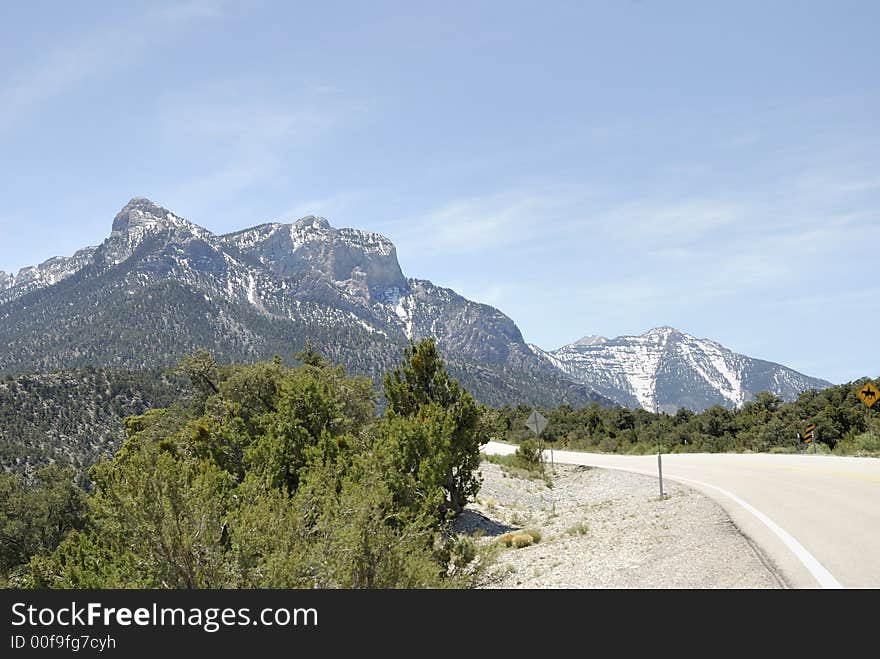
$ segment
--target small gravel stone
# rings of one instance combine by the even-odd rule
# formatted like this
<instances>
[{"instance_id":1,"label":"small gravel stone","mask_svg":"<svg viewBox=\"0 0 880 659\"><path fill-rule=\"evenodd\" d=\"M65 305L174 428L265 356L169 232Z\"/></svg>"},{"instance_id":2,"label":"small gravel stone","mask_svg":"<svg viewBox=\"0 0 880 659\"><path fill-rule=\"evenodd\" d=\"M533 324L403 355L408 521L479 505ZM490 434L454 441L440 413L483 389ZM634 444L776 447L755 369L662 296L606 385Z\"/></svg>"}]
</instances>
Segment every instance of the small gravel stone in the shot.
<instances>
[{"instance_id":1,"label":"small gravel stone","mask_svg":"<svg viewBox=\"0 0 880 659\"><path fill-rule=\"evenodd\" d=\"M459 518L456 529L459 533L476 534L482 543L497 543L501 534L522 529L537 529L541 535L541 542L521 549L501 547L495 563L481 588L780 588L786 586L769 560L744 537L719 505L701 493L669 480L663 484L668 496L660 500L656 478L620 471L564 465L554 467L550 488L542 481L509 476L497 465L485 462L480 465L484 483L476 500Z\"/></svg>"}]
</instances>

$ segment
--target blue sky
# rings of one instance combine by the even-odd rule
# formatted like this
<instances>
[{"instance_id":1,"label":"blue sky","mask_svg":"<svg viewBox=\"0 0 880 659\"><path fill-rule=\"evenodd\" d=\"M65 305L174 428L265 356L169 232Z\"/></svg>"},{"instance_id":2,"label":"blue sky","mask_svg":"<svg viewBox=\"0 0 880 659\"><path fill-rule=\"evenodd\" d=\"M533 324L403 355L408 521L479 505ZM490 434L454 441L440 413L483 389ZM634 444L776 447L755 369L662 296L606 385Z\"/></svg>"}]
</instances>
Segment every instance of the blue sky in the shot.
<instances>
[{"instance_id":1,"label":"blue sky","mask_svg":"<svg viewBox=\"0 0 880 659\"><path fill-rule=\"evenodd\" d=\"M880 3L872 2L493 2L268 2L228 3L207 0L175 3L3 3L0 20L0 270L10 271L102 241L117 210L133 196L146 196L216 233L316 213L335 225L379 231L395 241L405 274L430 280L502 309L516 321L527 340L551 349L587 334L621 335L668 324L742 352L838 382L880 373L880 341L869 337L880 327Z\"/></svg>"}]
</instances>

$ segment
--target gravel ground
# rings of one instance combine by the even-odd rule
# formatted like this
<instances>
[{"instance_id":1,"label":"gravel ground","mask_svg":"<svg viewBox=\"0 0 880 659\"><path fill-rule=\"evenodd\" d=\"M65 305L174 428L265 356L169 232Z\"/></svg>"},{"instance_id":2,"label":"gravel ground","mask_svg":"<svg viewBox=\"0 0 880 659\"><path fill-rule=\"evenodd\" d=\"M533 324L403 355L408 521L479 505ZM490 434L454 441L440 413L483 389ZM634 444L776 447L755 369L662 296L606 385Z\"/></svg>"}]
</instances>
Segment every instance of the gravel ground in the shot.
<instances>
[{"instance_id":1,"label":"gravel ground","mask_svg":"<svg viewBox=\"0 0 880 659\"><path fill-rule=\"evenodd\" d=\"M538 529L541 541L525 548L501 548L484 588L783 588L787 586L766 557L743 536L720 506L697 491L670 481L664 483L668 497L659 499L656 478L619 471L573 466L557 466L549 489L544 482L506 475L500 466L485 462L481 466L484 482L476 501L459 517L458 532L477 534L481 543L497 543L500 535L520 529Z\"/></svg>"}]
</instances>

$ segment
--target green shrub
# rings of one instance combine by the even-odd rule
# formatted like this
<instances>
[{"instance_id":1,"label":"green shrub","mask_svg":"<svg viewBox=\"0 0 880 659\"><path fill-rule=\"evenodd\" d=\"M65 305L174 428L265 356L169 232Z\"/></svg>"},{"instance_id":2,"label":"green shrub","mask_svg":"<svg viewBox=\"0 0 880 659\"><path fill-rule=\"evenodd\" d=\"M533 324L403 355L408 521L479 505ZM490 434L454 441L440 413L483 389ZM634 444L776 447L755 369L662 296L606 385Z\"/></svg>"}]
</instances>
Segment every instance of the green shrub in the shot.
<instances>
[{"instance_id":1,"label":"green shrub","mask_svg":"<svg viewBox=\"0 0 880 659\"><path fill-rule=\"evenodd\" d=\"M473 398L449 376L429 339L407 350L405 362L385 377L386 415L376 419L373 386L366 378L355 378L314 354L302 354L302 366L287 369L277 362L219 368L205 352L181 363L197 393L162 413L153 411L126 423L128 438L112 460L95 465L89 473L94 485L88 497L73 486L70 473L35 499L17 480L0 477L0 509L0 536L13 538L9 548L0 541L0 575L6 577L9 568L27 561L27 573L15 583L32 588L427 588L470 586L491 557L473 539L449 536L449 521L479 491L479 447L486 439ZM32 541L25 523L30 519L41 532Z\"/></svg>"},{"instance_id":2,"label":"green shrub","mask_svg":"<svg viewBox=\"0 0 880 659\"><path fill-rule=\"evenodd\" d=\"M853 438L853 447L856 452L865 453L873 453L880 452L880 437L866 432L859 435Z\"/></svg>"},{"instance_id":3,"label":"green shrub","mask_svg":"<svg viewBox=\"0 0 880 659\"><path fill-rule=\"evenodd\" d=\"M547 483L548 487L552 486L548 479L542 474L540 462L533 462L531 456L523 457L517 450L517 453L504 455L487 455L483 454L483 459L487 462L501 466L503 473L511 477L533 480L543 479ZM532 449L526 448L526 454L530 453Z\"/></svg>"},{"instance_id":4,"label":"green shrub","mask_svg":"<svg viewBox=\"0 0 880 659\"><path fill-rule=\"evenodd\" d=\"M542 464L541 449L537 440L533 439L527 439L520 444L515 453L521 466L530 470L540 469Z\"/></svg>"},{"instance_id":5,"label":"green shrub","mask_svg":"<svg viewBox=\"0 0 880 659\"><path fill-rule=\"evenodd\" d=\"M581 535L586 535L589 531L589 525L585 522L581 522L567 529L567 533L572 536Z\"/></svg>"},{"instance_id":6,"label":"green shrub","mask_svg":"<svg viewBox=\"0 0 880 659\"><path fill-rule=\"evenodd\" d=\"M484 461L504 467L505 466L512 467L518 463L518 458L513 454L502 455L492 454L481 454L481 457Z\"/></svg>"}]
</instances>

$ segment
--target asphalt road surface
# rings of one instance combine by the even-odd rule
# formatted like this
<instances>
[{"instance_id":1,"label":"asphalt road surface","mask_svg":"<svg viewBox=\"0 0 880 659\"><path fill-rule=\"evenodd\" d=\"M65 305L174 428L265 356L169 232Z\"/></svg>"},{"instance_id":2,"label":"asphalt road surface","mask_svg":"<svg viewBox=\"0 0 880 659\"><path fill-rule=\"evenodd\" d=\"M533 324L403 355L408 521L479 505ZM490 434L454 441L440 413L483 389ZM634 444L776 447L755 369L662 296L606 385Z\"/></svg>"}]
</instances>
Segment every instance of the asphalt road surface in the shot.
<instances>
[{"instance_id":1,"label":"asphalt road surface","mask_svg":"<svg viewBox=\"0 0 880 659\"><path fill-rule=\"evenodd\" d=\"M880 588L880 459L813 455L739 454L664 454L662 458L663 476L691 486L709 496L722 505L737 525L774 563L790 586L796 588ZM657 476L657 455L631 456L554 450L555 462L618 469ZM487 453L502 454L512 453L517 447L491 441L482 450Z\"/></svg>"}]
</instances>

